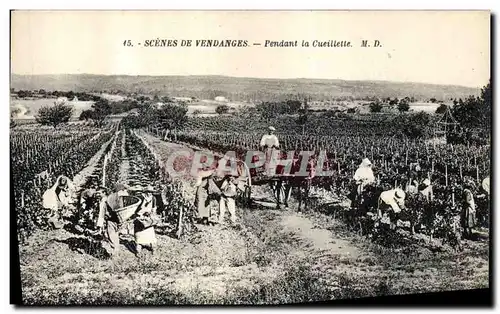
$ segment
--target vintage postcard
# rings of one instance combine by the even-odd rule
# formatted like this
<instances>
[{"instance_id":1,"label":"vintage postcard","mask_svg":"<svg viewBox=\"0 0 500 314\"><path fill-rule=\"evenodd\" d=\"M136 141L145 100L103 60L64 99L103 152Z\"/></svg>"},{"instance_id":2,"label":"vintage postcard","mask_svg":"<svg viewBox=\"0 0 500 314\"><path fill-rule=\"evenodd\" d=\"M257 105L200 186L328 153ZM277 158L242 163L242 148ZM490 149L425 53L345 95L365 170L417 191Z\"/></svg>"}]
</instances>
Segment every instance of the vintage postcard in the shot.
<instances>
[{"instance_id":1,"label":"vintage postcard","mask_svg":"<svg viewBox=\"0 0 500 314\"><path fill-rule=\"evenodd\" d=\"M490 191L492 117L490 11L42 11L12 10L11 15L10 156L12 240L12 303L27 305L223 305L404 303L491 304L490 255L491 202Z\"/></svg>"}]
</instances>

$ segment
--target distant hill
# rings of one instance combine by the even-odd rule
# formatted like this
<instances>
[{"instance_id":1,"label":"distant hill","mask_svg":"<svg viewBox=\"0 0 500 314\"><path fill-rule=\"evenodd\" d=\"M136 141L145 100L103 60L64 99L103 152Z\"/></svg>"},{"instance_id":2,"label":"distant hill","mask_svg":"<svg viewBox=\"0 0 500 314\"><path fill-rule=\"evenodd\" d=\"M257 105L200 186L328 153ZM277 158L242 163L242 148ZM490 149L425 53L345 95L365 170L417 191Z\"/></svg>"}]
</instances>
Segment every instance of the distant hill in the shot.
<instances>
[{"instance_id":1,"label":"distant hill","mask_svg":"<svg viewBox=\"0 0 500 314\"><path fill-rule=\"evenodd\" d=\"M142 76L73 74L69 75L20 75L12 74L11 79L11 88L29 90L37 89L88 92L135 93L153 94L190 97L197 97L203 99L213 99L218 96L224 96L232 100L246 101L279 100L309 96L314 100L325 100L340 97L352 97L359 99L366 97L414 97L418 100L426 100L433 98L440 100L448 100L452 98L462 98L472 95L479 95L481 87L475 88L459 86L416 83L406 83L382 81L357 81L314 79L270 79L217 76Z\"/></svg>"}]
</instances>

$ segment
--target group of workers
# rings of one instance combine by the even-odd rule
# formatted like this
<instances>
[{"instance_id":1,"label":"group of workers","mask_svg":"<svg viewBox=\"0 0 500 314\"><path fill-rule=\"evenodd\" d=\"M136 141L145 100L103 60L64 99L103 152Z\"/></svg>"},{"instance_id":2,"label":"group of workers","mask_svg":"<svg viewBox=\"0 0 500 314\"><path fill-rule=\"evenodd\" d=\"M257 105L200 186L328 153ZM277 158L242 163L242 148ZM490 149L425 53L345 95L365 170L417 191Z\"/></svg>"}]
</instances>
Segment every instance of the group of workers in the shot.
<instances>
[{"instance_id":1,"label":"group of workers","mask_svg":"<svg viewBox=\"0 0 500 314\"><path fill-rule=\"evenodd\" d=\"M219 218L215 221L221 224L225 224L225 217L226 209L230 214L230 219L233 224L237 222L235 198L237 194L237 175L233 174L218 173L216 169L218 165L213 165L206 167L199 172L196 184L196 196L195 201L200 223L207 225L215 222L209 219L212 215L210 208L210 202L215 199L219 204ZM265 153L264 171L267 172L269 168L269 163L273 150L279 149L280 144L277 136L274 134L275 128L269 125L268 132L262 136L260 143L261 150ZM223 158L220 162L228 162L227 158ZM223 178L218 181L218 177Z\"/></svg>"},{"instance_id":2,"label":"group of workers","mask_svg":"<svg viewBox=\"0 0 500 314\"><path fill-rule=\"evenodd\" d=\"M226 209L230 214L230 219L233 224L236 223L236 203L235 199L237 194L237 184L235 175L228 174L224 175L221 181L217 183L217 170L213 167L207 167L200 172L195 184L196 190L195 202L198 213L199 222L202 224L207 225L214 222L210 220L212 215L210 208L210 202L214 199L218 201L219 205L219 212L218 223L222 225L225 224L225 215Z\"/></svg>"},{"instance_id":3,"label":"group of workers","mask_svg":"<svg viewBox=\"0 0 500 314\"><path fill-rule=\"evenodd\" d=\"M161 221L157 213L156 199L153 194L155 190L151 186L131 188L124 184L119 183L115 185L112 191L108 195L108 189L93 182L92 187L81 192L75 203L75 191L70 179L64 176L60 176L52 188L48 189L44 194L42 204L44 208L50 210L46 220L53 228L58 229L71 225L78 232L90 235L102 235L102 247L110 257L118 251L121 233L134 234L135 254L139 257L144 246L153 252L157 244L157 240L154 227ZM127 204L127 199L130 195L128 190L134 190L140 198L131 198L136 204ZM128 206L131 210L125 210Z\"/></svg>"},{"instance_id":4,"label":"group of workers","mask_svg":"<svg viewBox=\"0 0 500 314\"><path fill-rule=\"evenodd\" d=\"M415 179L407 186L406 191L400 188L395 188L381 193L378 199L378 204L377 213L379 219L383 214L388 214L390 221L390 229L396 228L396 221L401 211L405 209L405 198L409 195L417 195L422 197L425 201L430 202L433 197L431 181L427 178L420 183ZM477 193L476 183L468 177L463 180L463 194L461 198L461 216L460 220L464 231L464 236L469 237L472 235L472 229L477 227L478 223L477 214L477 209L474 197L479 198L489 198L490 189L489 184L490 179L489 176L483 180L482 185L483 193ZM364 158L353 176L356 185L357 197L361 197L367 186L376 184L376 180L372 168L372 164L369 159Z\"/></svg>"},{"instance_id":5,"label":"group of workers","mask_svg":"<svg viewBox=\"0 0 500 314\"><path fill-rule=\"evenodd\" d=\"M102 246L110 256L115 254L119 247L120 234L124 228L134 235L135 253L139 256L144 246L154 252L157 242L155 231L155 226L160 223L153 187L149 186L136 189L140 198L136 198L137 204L127 204L126 200L129 195L130 188L123 184L117 183L111 193L94 181L93 186L81 193L77 202L78 209L74 210L74 187L70 179L64 176L59 176L52 187L43 194L42 206L50 211L46 219L53 228L59 229L64 226L62 217L67 216L73 217L76 230L82 232L86 231L93 235L103 235ZM195 204L198 213L199 223L207 225L217 223L224 225L226 210L230 215L230 221L234 224L237 220L235 200L238 188L237 174L220 173L215 165L204 167L199 173L195 185L196 189ZM384 214L389 216L391 229L395 229L395 224L401 211L405 209L405 198L409 195L418 195L424 198L428 202L432 200L432 185L428 178L419 183L417 179L412 181L405 190L398 188L384 191L378 196L377 209L377 215L380 219ZM474 198L475 184L470 180L465 180L461 221L467 235L477 226L476 209ZM361 198L367 187L376 184L376 179L372 169L372 164L368 158L364 158L353 176L356 186L356 198ZM266 161L264 168L266 169L273 149L279 149L279 141L274 132L274 127L269 127L268 133L263 136L260 142L261 149L266 153ZM217 200L219 207L219 216L217 220L211 220L210 204L211 200ZM477 198L489 197L489 176L481 183L485 194L476 195ZM126 212L125 208L134 208Z\"/></svg>"}]
</instances>

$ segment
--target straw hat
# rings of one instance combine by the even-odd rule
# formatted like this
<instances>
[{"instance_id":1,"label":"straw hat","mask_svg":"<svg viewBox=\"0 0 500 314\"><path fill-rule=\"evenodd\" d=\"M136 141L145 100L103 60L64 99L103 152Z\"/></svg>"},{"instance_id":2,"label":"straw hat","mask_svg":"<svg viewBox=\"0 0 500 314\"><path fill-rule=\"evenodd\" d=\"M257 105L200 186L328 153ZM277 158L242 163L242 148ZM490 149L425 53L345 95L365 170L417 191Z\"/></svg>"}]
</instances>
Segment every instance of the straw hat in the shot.
<instances>
[{"instance_id":1,"label":"straw hat","mask_svg":"<svg viewBox=\"0 0 500 314\"><path fill-rule=\"evenodd\" d=\"M426 186L430 186L431 183L429 179L426 179L421 183Z\"/></svg>"},{"instance_id":2,"label":"straw hat","mask_svg":"<svg viewBox=\"0 0 500 314\"><path fill-rule=\"evenodd\" d=\"M272 126L270 126L267 128L271 131L275 131L276 129Z\"/></svg>"},{"instance_id":3,"label":"straw hat","mask_svg":"<svg viewBox=\"0 0 500 314\"><path fill-rule=\"evenodd\" d=\"M368 158L364 158L361 163L360 166L371 166L372 164Z\"/></svg>"}]
</instances>

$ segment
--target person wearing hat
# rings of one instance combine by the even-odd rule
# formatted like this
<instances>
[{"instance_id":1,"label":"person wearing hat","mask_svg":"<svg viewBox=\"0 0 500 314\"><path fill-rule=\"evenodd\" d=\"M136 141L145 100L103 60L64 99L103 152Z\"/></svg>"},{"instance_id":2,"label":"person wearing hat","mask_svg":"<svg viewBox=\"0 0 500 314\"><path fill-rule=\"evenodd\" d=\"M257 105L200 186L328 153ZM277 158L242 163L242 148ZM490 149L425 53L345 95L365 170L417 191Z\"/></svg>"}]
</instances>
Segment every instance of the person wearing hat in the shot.
<instances>
[{"instance_id":1,"label":"person wearing hat","mask_svg":"<svg viewBox=\"0 0 500 314\"><path fill-rule=\"evenodd\" d=\"M54 185L50 188L46 190L42 196L42 207L50 211L47 218L48 224L55 229L61 229L64 225L61 215L62 209L69 207L74 191L74 187L71 181L68 177L61 175L56 180Z\"/></svg>"},{"instance_id":2,"label":"person wearing hat","mask_svg":"<svg viewBox=\"0 0 500 314\"><path fill-rule=\"evenodd\" d=\"M75 226L78 231L82 232L86 229L94 230L96 222L95 219L99 209L99 204L106 195L106 188L102 186L98 186L84 190L80 195L78 205L79 203L78 218L77 225Z\"/></svg>"},{"instance_id":3,"label":"person wearing hat","mask_svg":"<svg viewBox=\"0 0 500 314\"><path fill-rule=\"evenodd\" d=\"M477 222L476 217L476 207L474 199L473 191L475 190L475 183L470 179L464 179L464 186L462 204L461 220L465 238L466 237L470 237L472 234L472 230L476 225Z\"/></svg>"},{"instance_id":4,"label":"person wearing hat","mask_svg":"<svg viewBox=\"0 0 500 314\"><path fill-rule=\"evenodd\" d=\"M405 200L406 194L401 188L391 189L392 190L382 192L379 198L378 203L378 217L382 219L383 212L388 212L390 220L390 226L391 230L395 230L397 220L399 215L404 208L405 210Z\"/></svg>"},{"instance_id":5,"label":"person wearing hat","mask_svg":"<svg viewBox=\"0 0 500 314\"><path fill-rule=\"evenodd\" d=\"M219 224L224 224L224 217L226 209L230 212L231 217L230 218L233 225L236 221L236 208L235 199L237 192L236 180L234 176L226 175L222 183L221 188L222 193L221 198L219 204L220 208L219 219Z\"/></svg>"},{"instance_id":6,"label":"person wearing hat","mask_svg":"<svg viewBox=\"0 0 500 314\"><path fill-rule=\"evenodd\" d=\"M418 193L419 191L419 185L417 180L412 180L411 184L408 185L406 189L406 193L410 195L414 195Z\"/></svg>"},{"instance_id":7,"label":"person wearing hat","mask_svg":"<svg viewBox=\"0 0 500 314\"><path fill-rule=\"evenodd\" d=\"M425 179L419 187L419 193L423 195L429 203L432 199L433 195L432 191L432 187L431 183L429 179Z\"/></svg>"},{"instance_id":8,"label":"person wearing hat","mask_svg":"<svg viewBox=\"0 0 500 314\"><path fill-rule=\"evenodd\" d=\"M139 256L143 247L148 247L153 253L156 246L157 242L154 226L159 222L157 212L156 199L153 194L155 192L153 186L149 185L143 190L142 196L143 200L136 213L137 217L134 223L134 234L136 249L136 255Z\"/></svg>"},{"instance_id":9,"label":"person wearing hat","mask_svg":"<svg viewBox=\"0 0 500 314\"><path fill-rule=\"evenodd\" d=\"M206 167L198 173L195 185L196 189L195 203L198 213L198 217L201 223L202 224L209 225L210 211L208 207L210 203L209 194L220 194L220 192L214 181L213 177L215 173L215 169L212 167Z\"/></svg>"},{"instance_id":10,"label":"person wearing hat","mask_svg":"<svg viewBox=\"0 0 500 314\"><path fill-rule=\"evenodd\" d=\"M265 163L264 168L266 173L268 172L269 164L272 155L272 151L275 149L279 149L280 143L279 145L279 141L277 137L274 133L275 132L275 128L269 125L268 129L268 133L263 135L261 139L260 144L261 150L265 152Z\"/></svg>"},{"instance_id":11,"label":"person wearing hat","mask_svg":"<svg viewBox=\"0 0 500 314\"><path fill-rule=\"evenodd\" d=\"M372 168L372 164L368 158L364 158L355 173L353 177L355 181L357 188L357 193L358 197L361 195L367 185L371 185L371 184L375 183L375 177Z\"/></svg>"},{"instance_id":12,"label":"person wearing hat","mask_svg":"<svg viewBox=\"0 0 500 314\"><path fill-rule=\"evenodd\" d=\"M124 202L123 197L129 195L127 191L128 186L124 184L119 183L114 186L114 192L101 200L99 207L100 208L97 222L97 226L101 232L104 232L103 248L107 251L110 256L116 253L119 248L119 230L121 226L116 210L124 207Z\"/></svg>"}]
</instances>

